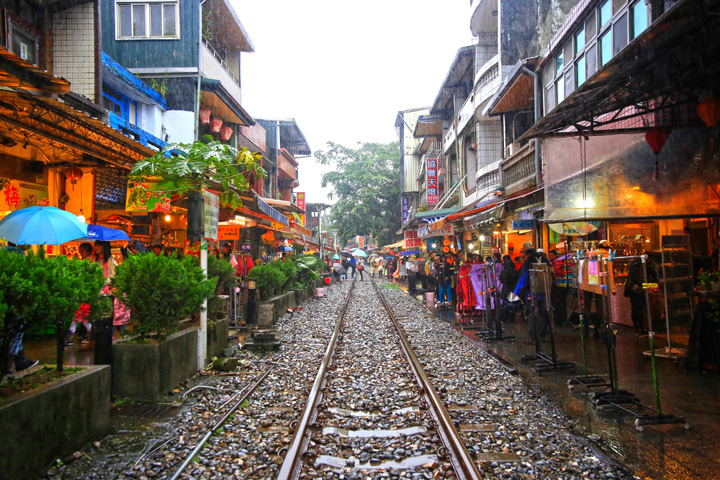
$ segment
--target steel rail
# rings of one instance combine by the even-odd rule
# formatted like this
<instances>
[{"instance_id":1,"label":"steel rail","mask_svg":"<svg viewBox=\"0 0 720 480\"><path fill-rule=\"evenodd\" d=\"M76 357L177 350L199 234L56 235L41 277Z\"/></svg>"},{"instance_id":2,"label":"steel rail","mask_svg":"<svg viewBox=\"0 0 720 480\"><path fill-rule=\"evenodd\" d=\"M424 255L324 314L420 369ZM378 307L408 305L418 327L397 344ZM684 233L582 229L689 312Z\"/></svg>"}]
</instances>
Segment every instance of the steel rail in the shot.
<instances>
[{"instance_id":1,"label":"steel rail","mask_svg":"<svg viewBox=\"0 0 720 480\"><path fill-rule=\"evenodd\" d=\"M306 407L298 424L278 475L277 480L288 480L297 478L300 472L301 456L309 441L309 436L306 435L308 425L316 418L316 407L320 400L321 394L328 368L332 360L337 344L343 319L351 298L355 283L354 279L344 305L339 313L335 327L324 357L308 396Z\"/></svg>"},{"instance_id":2,"label":"steel rail","mask_svg":"<svg viewBox=\"0 0 720 480\"><path fill-rule=\"evenodd\" d=\"M403 350L420 385L437 423L439 433L451 455L451 462L456 474L460 480L478 480L483 478L475 462L471 457L462 439L457 431L449 414L443 405L442 401L429 380L407 337L401 327L387 300L374 280L370 278L398 333Z\"/></svg>"},{"instance_id":3,"label":"steel rail","mask_svg":"<svg viewBox=\"0 0 720 480\"><path fill-rule=\"evenodd\" d=\"M240 406L245 400L247 400L262 383L269 374L274 369L274 365L269 367L249 389L244 390L245 392L241 397L205 435L196 445L192 451L185 459L183 463L173 475L170 480L176 480L190 464L195 457L200 451L215 431L221 427ZM239 391L234 397L241 394ZM233 399L231 398L226 404Z\"/></svg>"}]
</instances>

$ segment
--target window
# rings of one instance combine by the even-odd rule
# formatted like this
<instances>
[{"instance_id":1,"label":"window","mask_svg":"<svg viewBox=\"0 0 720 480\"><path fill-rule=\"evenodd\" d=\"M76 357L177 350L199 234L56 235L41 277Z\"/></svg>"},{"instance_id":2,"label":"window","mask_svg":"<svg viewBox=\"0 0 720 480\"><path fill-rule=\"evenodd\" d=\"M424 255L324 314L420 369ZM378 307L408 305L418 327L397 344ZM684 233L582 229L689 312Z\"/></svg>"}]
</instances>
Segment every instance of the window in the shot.
<instances>
[{"instance_id":1,"label":"window","mask_svg":"<svg viewBox=\"0 0 720 480\"><path fill-rule=\"evenodd\" d=\"M586 68L585 57L580 57L576 64L576 87L578 87L584 83L586 79Z\"/></svg>"},{"instance_id":2,"label":"window","mask_svg":"<svg viewBox=\"0 0 720 480\"><path fill-rule=\"evenodd\" d=\"M556 83L557 99L557 103L558 105L563 101L565 97L564 82L564 78L561 76L559 80Z\"/></svg>"},{"instance_id":3,"label":"window","mask_svg":"<svg viewBox=\"0 0 720 480\"><path fill-rule=\"evenodd\" d=\"M611 0L606 0L600 7L600 26L601 28L607 24L611 20L612 16L612 5Z\"/></svg>"},{"instance_id":4,"label":"window","mask_svg":"<svg viewBox=\"0 0 720 480\"><path fill-rule=\"evenodd\" d=\"M10 22L10 50L24 60L34 65L38 65L38 44L37 37L25 29L11 21Z\"/></svg>"},{"instance_id":5,"label":"window","mask_svg":"<svg viewBox=\"0 0 720 480\"><path fill-rule=\"evenodd\" d=\"M612 35L610 31L604 35L600 40L601 61L601 65L605 65L612 57Z\"/></svg>"},{"instance_id":6,"label":"window","mask_svg":"<svg viewBox=\"0 0 720 480\"><path fill-rule=\"evenodd\" d=\"M586 76L590 77L596 72L598 67L597 60L597 44L593 44L587 51L585 56L586 64Z\"/></svg>"},{"instance_id":7,"label":"window","mask_svg":"<svg viewBox=\"0 0 720 480\"><path fill-rule=\"evenodd\" d=\"M178 0L172 1L151 0L143 2L117 2L117 16L117 39L175 39L179 38L177 26L179 21L179 4Z\"/></svg>"},{"instance_id":8,"label":"window","mask_svg":"<svg viewBox=\"0 0 720 480\"><path fill-rule=\"evenodd\" d=\"M626 11L613 25L613 55L617 55L628 43L628 14Z\"/></svg>"},{"instance_id":9,"label":"window","mask_svg":"<svg viewBox=\"0 0 720 480\"><path fill-rule=\"evenodd\" d=\"M563 52L561 52L556 59L556 77L560 75L561 75L562 69L563 71L564 61Z\"/></svg>"},{"instance_id":10,"label":"window","mask_svg":"<svg viewBox=\"0 0 720 480\"><path fill-rule=\"evenodd\" d=\"M594 11L593 11L585 23L585 32L586 38L591 40L595 35L597 31L596 19L596 15Z\"/></svg>"},{"instance_id":11,"label":"window","mask_svg":"<svg viewBox=\"0 0 720 480\"><path fill-rule=\"evenodd\" d=\"M112 88L106 84L103 84L102 107L132 124L137 125L137 103L133 100Z\"/></svg>"},{"instance_id":12,"label":"window","mask_svg":"<svg viewBox=\"0 0 720 480\"><path fill-rule=\"evenodd\" d=\"M583 27L575 36L576 52L579 52L584 48L585 44L585 28Z\"/></svg>"},{"instance_id":13,"label":"window","mask_svg":"<svg viewBox=\"0 0 720 480\"><path fill-rule=\"evenodd\" d=\"M570 95L574 91L575 87L575 76L572 67L567 70L564 77L565 85L565 96Z\"/></svg>"},{"instance_id":14,"label":"window","mask_svg":"<svg viewBox=\"0 0 720 480\"><path fill-rule=\"evenodd\" d=\"M648 15L647 6L645 0L641 0L631 7L632 11L632 37L633 39L640 35L648 26Z\"/></svg>"}]
</instances>

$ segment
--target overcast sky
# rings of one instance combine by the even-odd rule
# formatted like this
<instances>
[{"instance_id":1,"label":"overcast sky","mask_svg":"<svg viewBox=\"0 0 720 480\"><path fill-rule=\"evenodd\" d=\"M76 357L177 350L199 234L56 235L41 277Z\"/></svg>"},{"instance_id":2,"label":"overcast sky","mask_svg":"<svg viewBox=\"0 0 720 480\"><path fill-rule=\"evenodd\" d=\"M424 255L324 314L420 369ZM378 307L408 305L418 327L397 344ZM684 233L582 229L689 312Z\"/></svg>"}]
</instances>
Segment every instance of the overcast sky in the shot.
<instances>
[{"instance_id":1,"label":"overcast sky","mask_svg":"<svg viewBox=\"0 0 720 480\"><path fill-rule=\"evenodd\" d=\"M394 124L397 111L431 105L458 49L471 43L469 25L471 9L469 0L380 0L352 1L330 0L231 0L255 47L255 53L243 54L241 70L243 106L255 118L294 117L313 151L324 150L328 141L355 147L358 142L391 142L397 140ZM295 192L307 192L307 202L327 202L326 193L320 188L322 167L312 157L300 159L300 185Z\"/></svg>"}]
</instances>

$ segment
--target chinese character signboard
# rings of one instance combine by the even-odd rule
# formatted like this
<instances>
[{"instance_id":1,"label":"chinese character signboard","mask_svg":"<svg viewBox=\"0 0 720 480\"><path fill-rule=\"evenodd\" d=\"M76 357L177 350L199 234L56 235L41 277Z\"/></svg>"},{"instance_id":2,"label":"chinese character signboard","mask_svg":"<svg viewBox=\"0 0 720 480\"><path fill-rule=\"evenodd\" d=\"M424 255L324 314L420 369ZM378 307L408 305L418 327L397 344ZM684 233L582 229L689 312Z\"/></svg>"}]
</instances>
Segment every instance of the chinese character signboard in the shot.
<instances>
[{"instance_id":1,"label":"chinese character signboard","mask_svg":"<svg viewBox=\"0 0 720 480\"><path fill-rule=\"evenodd\" d=\"M418 232L415 230L404 231L405 249L417 248L422 246L422 240L418 236Z\"/></svg>"},{"instance_id":2,"label":"chinese character signboard","mask_svg":"<svg viewBox=\"0 0 720 480\"><path fill-rule=\"evenodd\" d=\"M297 206L303 210L305 210L305 193L303 192L299 192L295 195L297 195Z\"/></svg>"},{"instance_id":3,"label":"chinese character signboard","mask_svg":"<svg viewBox=\"0 0 720 480\"><path fill-rule=\"evenodd\" d=\"M439 199L439 191L437 175L438 162L438 158L427 158L427 165L426 175L427 185L427 204L429 205L438 203Z\"/></svg>"},{"instance_id":4,"label":"chinese character signboard","mask_svg":"<svg viewBox=\"0 0 720 480\"><path fill-rule=\"evenodd\" d=\"M12 211L38 205L49 206L48 193L48 187L44 185L16 180L0 179L0 184L5 183L5 187L0 192L0 211Z\"/></svg>"},{"instance_id":5,"label":"chinese character signboard","mask_svg":"<svg viewBox=\"0 0 720 480\"><path fill-rule=\"evenodd\" d=\"M252 248L252 244L248 243L242 243L238 245L238 250L242 252L251 252Z\"/></svg>"},{"instance_id":6,"label":"chinese character signboard","mask_svg":"<svg viewBox=\"0 0 720 480\"><path fill-rule=\"evenodd\" d=\"M218 228L218 240L240 240L240 226L236 225L219 225Z\"/></svg>"},{"instance_id":7,"label":"chinese character signboard","mask_svg":"<svg viewBox=\"0 0 720 480\"><path fill-rule=\"evenodd\" d=\"M534 227L534 220L530 219L531 220L512 220L512 230L532 230Z\"/></svg>"},{"instance_id":8,"label":"chinese character signboard","mask_svg":"<svg viewBox=\"0 0 720 480\"><path fill-rule=\"evenodd\" d=\"M444 236L449 236L454 235L454 228L452 224L448 223L440 230L433 231L429 229L429 225L421 226L418 230L418 237L422 239L422 238L426 238Z\"/></svg>"},{"instance_id":9,"label":"chinese character signboard","mask_svg":"<svg viewBox=\"0 0 720 480\"><path fill-rule=\"evenodd\" d=\"M407 197L403 197L402 200L402 225L405 225L409 219L410 208L409 205L409 198Z\"/></svg>"},{"instance_id":10,"label":"chinese character signboard","mask_svg":"<svg viewBox=\"0 0 720 480\"><path fill-rule=\"evenodd\" d=\"M205 190L204 197L204 226L205 238L211 240L218 240L219 215L220 197L216 194Z\"/></svg>"}]
</instances>

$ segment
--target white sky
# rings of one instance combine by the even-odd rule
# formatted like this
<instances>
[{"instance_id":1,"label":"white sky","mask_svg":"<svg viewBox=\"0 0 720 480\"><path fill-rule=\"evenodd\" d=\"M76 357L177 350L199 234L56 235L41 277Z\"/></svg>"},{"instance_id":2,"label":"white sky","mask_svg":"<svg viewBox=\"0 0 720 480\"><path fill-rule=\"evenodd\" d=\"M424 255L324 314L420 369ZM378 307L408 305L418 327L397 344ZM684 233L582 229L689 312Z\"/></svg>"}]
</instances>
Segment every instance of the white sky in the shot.
<instances>
[{"instance_id":1,"label":"white sky","mask_svg":"<svg viewBox=\"0 0 720 480\"><path fill-rule=\"evenodd\" d=\"M244 108L255 118L294 117L313 151L325 150L328 140L354 148L358 142L391 142L397 140L394 124L397 111L432 105L458 48L470 44L472 38L469 28L471 10L469 0L377 0L355 1L330 0L230 0L256 48L254 53L243 54L241 70ZM300 158L300 186L294 191L307 193L307 202L327 202L327 191L320 188L322 171L327 171L312 158Z\"/></svg>"}]
</instances>

